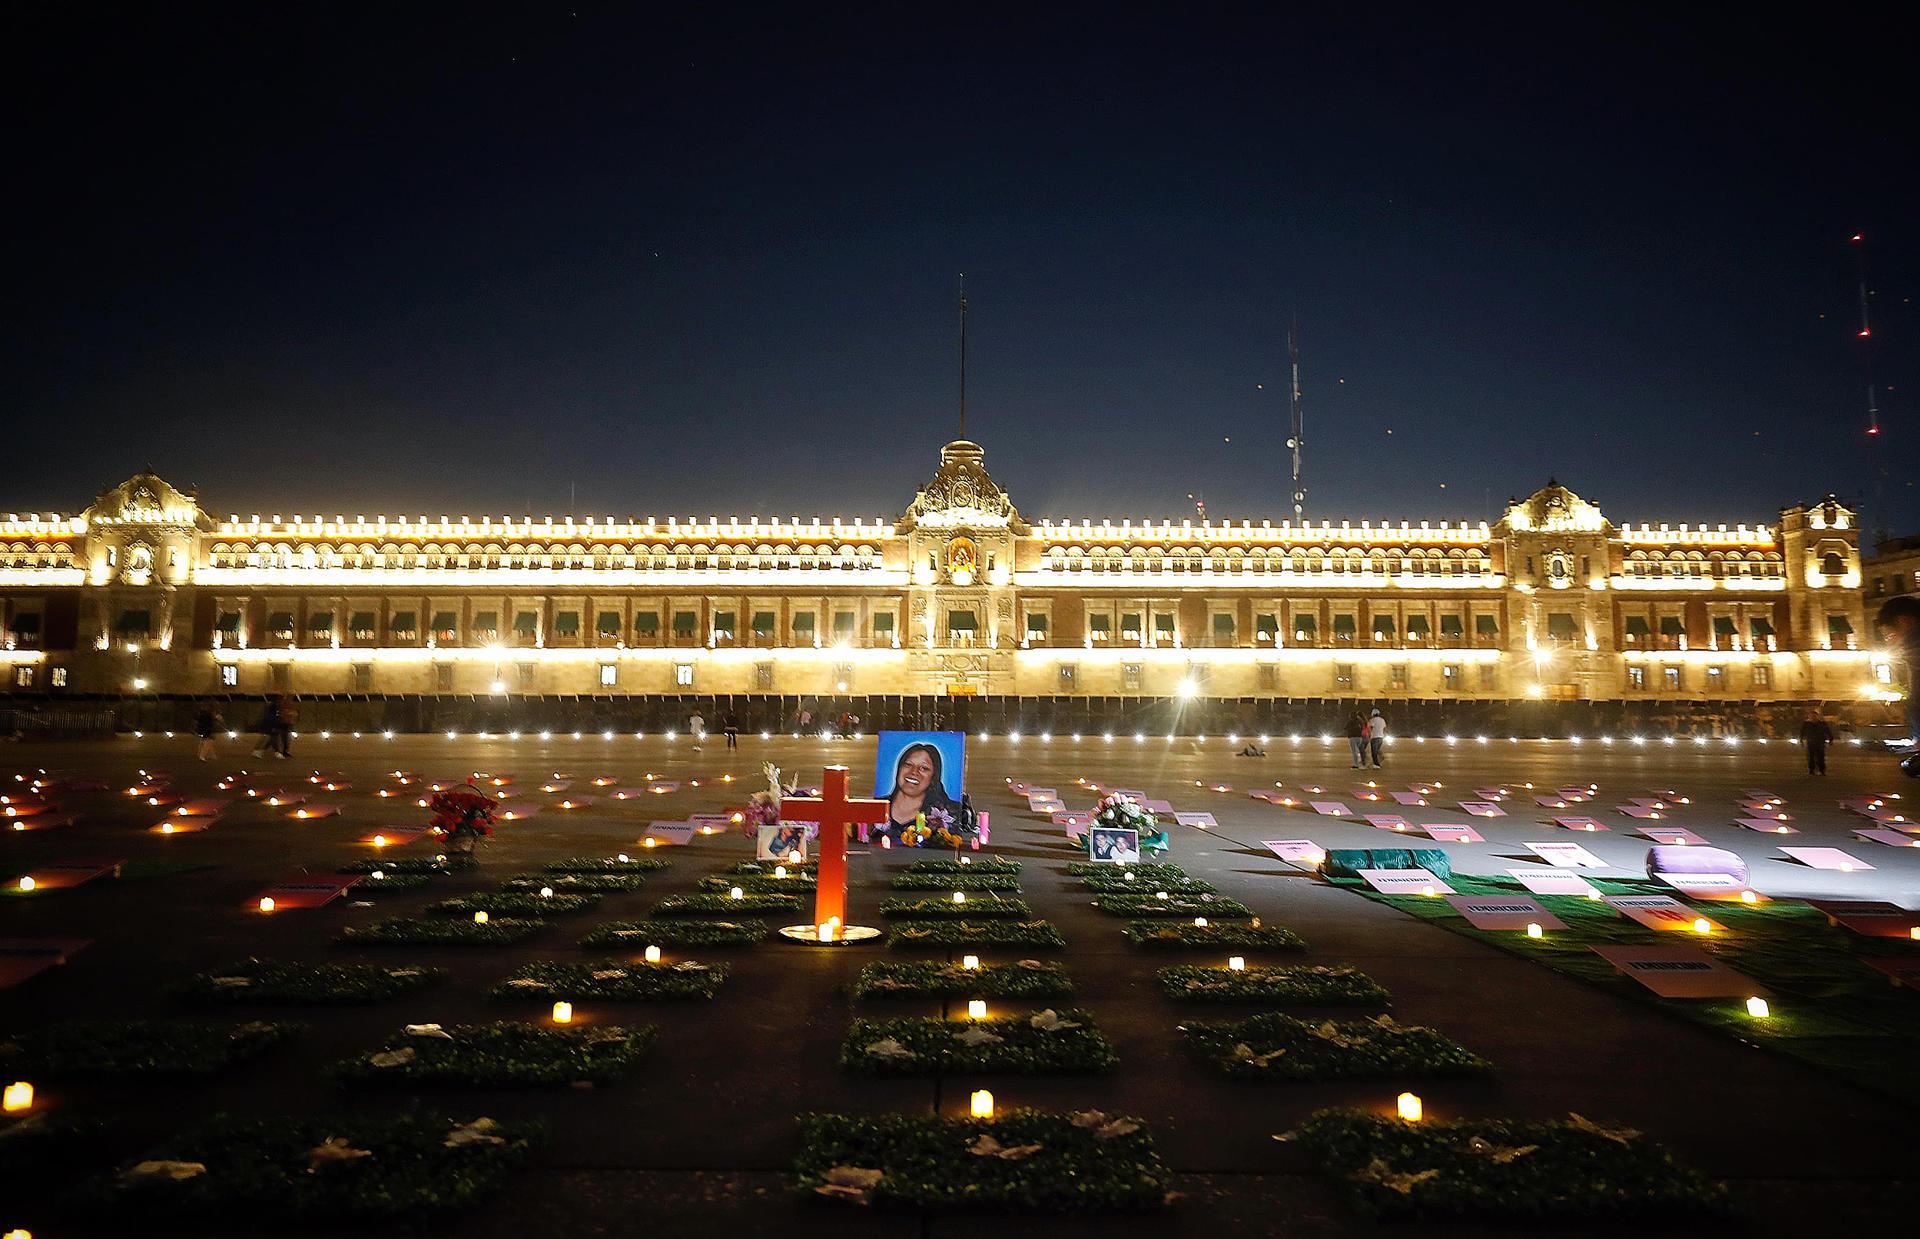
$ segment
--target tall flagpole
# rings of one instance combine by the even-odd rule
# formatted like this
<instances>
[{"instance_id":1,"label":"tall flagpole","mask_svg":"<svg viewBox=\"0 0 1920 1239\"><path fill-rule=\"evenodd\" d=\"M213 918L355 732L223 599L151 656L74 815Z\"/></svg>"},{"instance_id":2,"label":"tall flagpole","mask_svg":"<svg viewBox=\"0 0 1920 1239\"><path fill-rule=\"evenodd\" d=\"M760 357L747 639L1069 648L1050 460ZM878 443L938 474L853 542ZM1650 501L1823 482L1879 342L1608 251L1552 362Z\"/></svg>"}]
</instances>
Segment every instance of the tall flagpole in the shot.
<instances>
[{"instance_id":1,"label":"tall flagpole","mask_svg":"<svg viewBox=\"0 0 1920 1239\"><path fill-rule=\"evenodd\" d=\"M967 302L964 289L964 272L959 277L959 438L964 441L967 437L966 424Z\"/></svg>"},{"instance_id":2,"label":"tall flagpole","mask_svg":"<svg viewBox=\"0 0 1920 1239\"><path fill-rule=\"evenodd\" d=\"M1289 324L1288 343L1291 371L1291 419L1288 445L1292 453L1293 511L1296 521L1304 520L1304 504L1306 496L1302 475L1302 454L1304 425L1300 379L1300 356L1298 342L1297 318Z\"/></svg>"}]
</instances>

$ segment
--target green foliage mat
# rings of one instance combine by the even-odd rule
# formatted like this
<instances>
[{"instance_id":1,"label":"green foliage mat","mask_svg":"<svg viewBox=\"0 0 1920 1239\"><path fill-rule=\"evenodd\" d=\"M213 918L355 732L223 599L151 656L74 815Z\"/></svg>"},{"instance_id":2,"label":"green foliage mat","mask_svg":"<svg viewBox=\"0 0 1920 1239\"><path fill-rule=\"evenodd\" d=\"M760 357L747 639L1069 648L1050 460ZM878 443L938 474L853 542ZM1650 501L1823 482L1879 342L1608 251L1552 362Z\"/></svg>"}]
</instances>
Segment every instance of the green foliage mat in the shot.
<instances>
[{"instance_id":1,"label":"green foliage mat","mask_svg":"<svg viewBox=\"0 0 1920 1239\"><path fill-rule=\"evenodd\" d=\"M812 1114L801 1119L801 1150L795 1167L799 1189L830 1198L928 1208L978 1207L1059 1212L1152 1209L1166 1204L1172 1178L1157 1154L1149 1132L1137 1121L1109 1119L1094 1112L1072 1115L1019 1111L990 1120L946 1119L899 1115L874 1117Z\"/></svg>"},{"instance_id":2,"label":"green foliage mat","mask_svg":"<svg viewBox=\"0 0 1920 1239\"><path fill-rule=\"evenodd\" d=\"M798 863L772 860L737 861L724 872L746 876L771 876L776 867L783 867L791 873L798 873L812 875L817 873L818 862L813 860L804 860Z\"/></svg>"},{"instance_id":3,"label":"green foliage mat","mask_svg":"<svg viewBox=\"0 0 1920 1239\"><path fill-rule=\"evenodd\" d=\"M1061 997L1071 992L1072 986L1066 970L1058 965L1026 960L1010 965L986 965L974 970L962 969L958 963L877 961L863 966L852 991L856 998L920 997L1037 998Z\"/></svg>"},{"instance_id":4,"label":"green foliage mat","mask_svg":"<svg viewBox=\"0 0 1920 1239\"><path fill-rule=\"evenodd\" d=\"M597 873L551 873L539 875L525 875L508 879L502 882L499 889L504 892L537 892L543 888L550 888L557 894L606 893L628 892L643 888L648 876L641 873L601 872Z\"/></svg>"},{"instance_id":5,"label":"green foliage mat","mask_svg":"<svg viewBox=\"0 0 1920 1239\"><path fill-rule=\"evenodd\" d=\"M1088 891L1097 895L1153 893L1161 889L1177 895L1215 894L1217 888L1211 883L1204 880L1181 876L1139 877L1128 878L1125 874L1104 873L1087 876L1081 879L1082 886Z\"/></svg>"},{"instance_id":6,"label":"green foliage mat","mask_svg":"<svg viewBox=\"0 0 1920 1239\"><path fill-rule=\"evenodd\" d=\"M607 922L597 927L579 942L582 947L639 951L647 945L725 947L753 945L767 936L767 926L761 921L731 921L682 918L666 920L640 920Z\"/></svg>"},{"instance_id":7,"label":"green foliage mat","mask_svg":"<svg viewBox=\"0 0 1920 1239\"><path fill-rule=\"evenodd\" d=\"M746 893L760 893L810 895L817 890L817 882L811 874L801 875L789 871L790 877L775 877L770 874L749 874L715 875L704 878L699 883L702 890L726 893L734 886L738 886Z\"/></svg>"},{"instance_id":8,"label":"green foliage mat","mask_svg":"<svg viewBox=\"0 0 1920 1239\"><path fill-rule=\"evenodd\" d=\"M259 1021L236 1024L165 1020L116 1020L59 1023L44 1026L0 1040L0 1075L7 1079L47 1079L208 1077L257 1056L274 1045L299 1033L300 1024Z\"/></svg>"},{"instance_id":9,"label":"green foliage mat","mask_svg":"<svg viewBox=\"0 0 1920 1239\"><path fill-rule=\"evenodd\" d=\"M1063 949L1067 943L1049 921L989 920L928 920L900 924L893 928L887 940L888 948L935 947L1017 947L1031 949Z\"/></svg>"},{"instance_id":10,"label":"green foliage mat","mask_svg":"<svg viewBox=\"0 0 1920 1239\"><path fill-rule=\"evenodd\" d=\"M1920 1063L1911 1050L1920 1037L1920 1000L1862 962L1864 958L1908 956L1920 951L1920 945L1903 939L1864 937L1830 924L1818 909L1791 899L1752 905L1726 901L1700 901L1694 906L1730 931L1708 937L1685 936L1689 945L1699 947L1772 991L1770 1018L1749 1018L1742 999L1664 1000L1620 972L1590 949L1599 944L1671 944L1677 936L1647 929L1602 903L1577 896L1533 896L1512 879L1456 874L1448 881L1464 896L1530 896L1569 926L1534 940L1518 933L1477 930L1442 900L1380 895L1356 881L1334 883L1450 930L1596 985L1619 997L1655 1005L1676 1017L1710 1027L1885 1093L1920 1100ZM1607 895L1665 894L1689 902L1663 883L1589 877L1590 882Z\"/></svg>"},{"instance_id":11,"label":"green foliage mat","mask_svg":"<svg viewBox=\"0 0 1920 1239\"><path fill-rule=\"evenodd\" d=\"M1138 880L1144 881L1183 878L1188 876L1180 865L1167 862L1148 862L1123 865L1108 862L1074 861L1067 864L1066 871L1069 876L1080 877L1121 874L1125 872L1132 872L1138 875Z\"/></svg>"},{"instance_id":12,"label":"green foliage mat","mask_svg":"<svg viewBox=\"0 0 1920 1239\"><path fill-rule=\"evenodd\" d=\"M1628 1129L1610 1129L1573 1114L1567 1121L1467 1120L1417 1124L1349 1111L1320 1111L1290 1135L1360 1210L1376 1216L1400 1219L1526 1221L1646 1218L1661 1224L1716 1217L1729 1211L1725 1188L1675 1160L1669 1152Z\"/></svg>"},{"instance_id":13,"label":"green foliage mat","mask_svg":"<svg viewBox=\"0 0 1920 1239\"><path fill-rule=\"evenodd\" d=\"M921 1017L882 1020L854 1019L843 1043L840 1064L847 1070L870 1075L921 1075L950 1071L997 1072L1023 1074L1096 1074L1114 1071L1119 1058L1086 1011L1072 1010L1057 1012L1050 1010L1038 1014L990 1018L976 1021ZM1041 1027L1048 1020L1058 1021L1057 1027Z\"/></svg>"},{"instance_id":14,"label":"green foliage mat","mask_svg":"<svg viewBox=\"0 0 1920 1239\"><path fill-rule=\"evenodd\" d=\"M725 893L711 893L668 896L654 907L651 914L654 918L677 917L732 917L767 913L798 914L801 910L801 898L797 895L743 892L742 898L734 899Z\"/></svg>"},{"instance_id":15,"label":"green foliage mat","mask_svg":"<svg viewBox=\"0 0 1920 1239\"><path fill-rule=\"evenodd\" d=\"M1134 920L1125 925L1124 934L1135 945L1159 949L1206 949L1230 947L1273 950L1304 950L1307 944L1294 932L1283 927L1262 925L1257 922L1212 923L1202 926L1179 920Z\"/></svg>"},{"instance_id":16,"label":"green foliage mat","mask_svg":"<svg viewBox=\"0 0 1920 1239\"><path fill-rule=\"evenodd\" d=\"M336 944L346 946L502 946L523 941L546 927L540 919L491 919L486 923L477 923L469 919L436 916L419 918L394 918L364 927L350 927L334 940Z\"/></svg>"},{"instance_id":17,"label":"green foliage mat","mask_svg":"<svg viewBox=\"0 0 1920 1239\"><path fill-rule=\"evenodd\" d=\"M363 1004L383 1001L417 991L445 980L445 969L422 966L389 967L369 964L337 964L249 959L213 971L201 973L175 987L173 992L189 1001L211 1004L271 1003L278 1004Z\"/></svg>"},{"instance_id":18,"label":"green foliage mat","mask_svg":"<svg viewBox=\"0 0 1920 1239\"><path fill-rule=\"evenodd\" d=\"M263 1227L411 1223L463 1210L506 1184L506 1172L520 1163L541 1132L538 1126L497 1124L484 1118L468 1124L432 1115L413 1113L389 1118L371 1115L250 1118L219 1116L148 1150L123 1172L94 1179L81 1190L80 1211L143 1232L155 1224L225 1229L238 1225L257 1235ZM143 1162L190 1164L205 1170L177 1180L165 1174L135 1175L128 1172Z\"/></svg>"},{"instance_id":19,"label":"green foliage mat","mask_svg":"<svg viewBox=\"0 0 1920 1239\"><path fill-rule=\"evenodd\" d=\"M368 874L378 869L390 874L422 874L431 876L468 871L477 867L478 863L471 856L455 856L426 857L388 857L356 861L342 866L336 871L351 874Z\"/></svg>"},{"instance_id":20,"label":"green foliage mat","mask_svg":"<svg viewBox=\"0 0 1920 1239\"><path fill-rule=\"evenodd\" d=\"M956 903L950 898L887 898L880 903L879 910L882 915L906 918L1030 918L1033 910L1023 899L984 894L976 897L970 897L963 903Z\"/></svg>"},{"instance_id":21,"label":"green foliage mat","mask_svg":"<svg viewBox=\"0 0 1920 1239\"><path fill-rule=\"evenodd\" d=\"M1139 894L1101 894L1093 900L1095 909L1111 915L1134 917L1198 917L1251 918L1253 909L1236 900L1205 895L1186 895L1167 891L1168 899L1159 899L1155 891Z\"/></svg>"},{"instance_id":22,"label":"green foliage mat","mask_svg":"<svg viewBox=\"0 0 1920 1239\"><path fill-rule=\"evenodd\" d=\"M97 1118L77 1118L53 1113L43 1106L26 1115L0 1115L0 1191L12 1206L27 1200L44 1201L83 1177L113 1165L137 1149L128 1124Z\"/></svg>"},{"instance_id":23,"label":"green foliage mat","mask_svg":"<svg viewBox=\"0 0 1920 1239\"><path fill-rule=\"evenodd\" d=\"M546 872L555 874L574 873L586 874L611 872L615 873L626 872L648 873L661 871L670 867L671 861L660 858L630 854L626 860L621 860L618 855L603 857L569 857L554 861L544 866Z\"/></svg>"},{"instance_id":24,"label":"green foliage mat","mask_svg":"<svg viewBox=\"0 0 1920 1239\"><path fill-rule=\"evenodd\" d=\"M593 908L601 901L598 894L556 894L545 898L537 893L509 892L505 893L476 893L434 903L426 908L427 913L444 916L470 916L477 911L486 911L491 918L544 917L563 915Z\"/></svg>"},{"instance_id":25,"label":"green foliage mat","mask_svg":"<svg viewBox=\"0 0 1920 1239\"><path fill-rule=\"evenodd\" d=\"M990 872L1006 874L1020 874L1023 865L1019 861L988 855L978 855L965 858L926 858L913 861L907 867L907 872L918 873Z\"/></svg>"},{"instance_id":26,"label":"green foliage mat","mask_svg":"<svg viewBox=\"0 0 1920 1239\"><path fill-rule=\"evenodd\" d=\"M944 890L1018 892L1021 886L1018 874L1005 872L956 870L951 872L931 873L907 872L896 874L891 880L891 888L899 890Z\"/></svg>"},{"instance_id":27,"label":"green foliage mat","mask_svg":"<svg viewBox=\"0 0 1920 1239\"><path fill-rule=\"evenodd\" d=\"M712 999L731 972L727 964L708 964L686 961L677 963L620 965L558 962L538 962L525 965L491 990L492 997L507 999L632 1002L683 999Z\"/></svg>"},{"instance_id":28,"label":"green foliage mat","mask_svg":"<svg viewBox=\"0 0 1920 1239\"><path fill-rule=\"evenodd\" d=\"M331 1070L335 1079L349 1085L409 1087L423 1085L494 1087L559 1087L581 1082L610 1083L628 1075L650 1046L656 1030L649 1026L629 1028L610 1026L545 1026L529 1023L497 1022L489 1024L418 1027L438 1030L442 1035L399 1033L378 1050L343 1061Z\"/></svg>"},{"instance_id":29,"label":"green foliage mat","mask_svg":"<svg viewBox=\"0 0 1920 1239\"><path fill-rule=\"evenodd\" d=\"M1479 1074L1490 1071L1491 1065L1444 1035L1428 1028L1397 1024L1388 1015L1355 1022L1308 1022L1272 1011L1232 1023L1189 1022L1181 1026L1192 1052L1230 1076L1316 1080L1362 1077L1428 1077Z\"/></svg>"},{"instance_id":30,"label":"green foliage mat","mask_svg":"<svg viewBox=\"0 0 1920 1239\"><path fill-rule=\"evenodd\" d=\"M1383 1005L1389 1001L1388 992L1364 973L1346 966L1272 966L1250 965L1238 972L1219 966L1178 965L1159 969L1158 979L1165 996L1176 1000L1215 1003L1266 1003L1316 1005Z\"/></svg>"},{"instance_id":31,"label":"green foliage mat","mask_svg":"<svg viewBox=\"0 0 1920 1239\"><path fill-rule=\"evenodd\" d=\"M377 878L370 873L363 876L349 891L349 898L354 899L378 898L417 890L427 885L431 880L431 875L420 873L398 873L378 869L381 876Z\"/></svg>"}]
</instances>

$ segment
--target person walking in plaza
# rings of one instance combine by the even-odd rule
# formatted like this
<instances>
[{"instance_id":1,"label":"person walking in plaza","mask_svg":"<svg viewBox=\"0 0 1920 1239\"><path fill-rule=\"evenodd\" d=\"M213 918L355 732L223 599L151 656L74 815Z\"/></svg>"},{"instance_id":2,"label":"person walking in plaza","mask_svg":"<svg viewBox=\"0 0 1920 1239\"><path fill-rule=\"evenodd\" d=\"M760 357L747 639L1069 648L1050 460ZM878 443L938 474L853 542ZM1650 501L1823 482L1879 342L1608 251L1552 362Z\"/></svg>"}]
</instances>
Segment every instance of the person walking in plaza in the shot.
<instances>
[{"instance_id":1,"label":"person walking in plaza","mask_svg":"<svg viewBox=\"0 0 1920 1239\"><path fill-rule=\"evenodd\" d=\"M1377 770L1382 767L1383 748L1387 732L1387 722L1380 709L1374 707L1366 723L1365 730L1372 767Z\"/></svg>"},{"instance_id":2,"label":"person walking in plaza","mask_svg":"<svg viewBox=\"0 0 1920 1239\"><path fill-rule=\"evenodd\" d=\"M693 751L698 752L702 751L702 743L705 737L706 721L701 713L696 708L687 720L688 730L694 741Z\"/></svg>"},{"instance_id":3,"label":"person walking in plaza","mask_svg":"<svg viewBox=\"0 0 1920 1239\"><path fill-rule=\"evenodd\" d=\"M1833 730L1816 707L1809 712L1800 729L1799 736L1805 752L1809 775L1823 776L1827 774L1826 749L1834 740Z\"/></svg>"},{"instance_id":4,"label":"person walking in plaza","mask_svg":"<svg viewBox=\"0 0 1920 1239\"><path fill-rule=\"evenodd\" d=\"M273 733L277 755L283 759L290 758L290 742L299 714L297 700L290 694L280 694L275 703L275 728Z\"/></svg>"},{"instance_id":5,"label":"person walking in plaza","mask_svg":"<svg viewBox=\"0 0 1920 1239\"><path fill-rule=\"evenodd\" d=\"M723 717L723 729L727 750L738 750L739 725L738 720L734 713L730 709Z\"/></svg>"},{"instance_id":6,"label":"person walking in plaza","mask_svg":"<svg viewBox=\"0 0 1920 1239\"><path fill-rule=\"evenodd\" d=\"M223 721L222 717L210 702L202 705L196 718L195 733L198 738L197 759L203 762L211 760L214 754L215 736Z\"/></svg>"},{"instance_id":7,"label":"person walking in plaza","mask_svg":"<svg viewBox=\"0 0 1920 1239\"><path fill-rule=\"evenodd\" d=\"M1357 710L1350 714L1347 724L1346 733L1350 743L1351 759L1351 768L1360 769L1365 767L1368 752L1367 719Z\"/></svg>"},{"instance_id":8,"label":"person walking in plaza","mask_svg":"<svg viewBox=\"0 0 1920 1239\"><path fill-rule=\"evenodd\" d=\"M262 712L253 729L260 734L260 742L252 752L253 757L264 757L277 750L276 733L278 726L278 714L277 703L274 697L269 696L263 701Z\"/></svg>"}]
</instances>

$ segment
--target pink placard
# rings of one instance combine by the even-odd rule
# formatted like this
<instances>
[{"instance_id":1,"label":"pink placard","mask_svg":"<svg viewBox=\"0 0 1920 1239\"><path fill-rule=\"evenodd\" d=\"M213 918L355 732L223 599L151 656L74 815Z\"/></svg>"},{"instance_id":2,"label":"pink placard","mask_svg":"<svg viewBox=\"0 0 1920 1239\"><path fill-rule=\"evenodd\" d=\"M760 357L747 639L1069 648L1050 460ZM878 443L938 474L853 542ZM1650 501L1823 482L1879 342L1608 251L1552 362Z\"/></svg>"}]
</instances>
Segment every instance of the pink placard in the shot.
<instances>
[{"instance_id":1,"label":"pink placard","mask_svg":"<svg viewBox=\"0 0 1920 1239\"><path fill-rule=\"evenodd\" d=\"M1290 840L1263 840L1262 845L1270 850L1276 857L1294 865L1311 870L1316 868L1325 855L1325 849L1311 840L1294 839Z\"/></svg>"},{"instance_id":2,"label":"pink placard","mask_svg":"<svg viewBox=\"0 0 1920 1239\"><path fill-rule=\"evenodd\" d=\"M1149 812L1157 814L1170 814L1175 811L1171 803L1163 799L1146 799L1141 802L1141 807Z\"/></svg>"},{"instance_id":3,"label":"pink placard","mask_svg":"<svg viewBox=\"0 0 1920 1239\"><path fill-rule=\"evenodd\" d=\"M173 815L181 817L216 816L231 802L228 798L197 798L186 801L173 809Z\"/></svg>"},{"instance_id":4,"label":"pink placard","mask_svg":"<svg viewBox=\"0 0 1920 1239\"><path fill-rule=\"evenodd\" d=\"M1504 810L1499 805L1486 801L1463 801L1458 803L1461 810L1473 816L1487 818L1502 817L1506 815Z\"/></svg>"},{"instance_id":5,"label":"pink placard","mask_svg":"<svg viewBox=\"0 0 1920 1239\"><path fill-rule=\"evenodd\" d=\"M652 838L664 845L688 845L697 828L694 824L686 822L654 822L649 825L643 838Z\"/></svg>"},{"instance_id":6,"label":"pink placard","mask_svg":"<svg viewBox=\"0 0 1920 1239\"><path fill-rule=\"evenodd\" d=\"M1213 814L1209 812L1181 812L1173 814L1175 821L1181 825L1203 829L1216 829L1218 824Z\"/></svg>"},{"instance_id":7,"label":"pink placard","mask_svg":"<svg viewBox=\"0 0 1920 1239\"><path fill-rule=\"evenodd\" d=\"M1373 788L1356 788L1350 790L1353 798L1369 802L1380 802L1383 798L1383 794L1380 790Z\"/></svg>"},{"instance_id":8,"label":"pink placard","mask_svg":"<svg viewBox=\"0 0 1920 1239\"><path fill-rule=\"evenodd\" d=\"M191 817L187 818L169 818L151 827L147 828L147 832L169 837L174 835L196 833L202 832L217 824L218 819L210 817Z\"/></svg>"},{"instance_id":9,"label":"pink placard","mask_svg":"<svg viewBox=\"0 0 1920 1239\"><path fill-rule=\"evenodd\" d=\"M1663 872L1656 875L1657 880L1690 897L1726 901L1739 900L1743 892L1751 889L1748 884L1731 874L1719 873L1681 873Z\"/></svg>"},{"instance_id":10,"label":"pink placard","mask_svg":"<svg viewBox=\"0 0 1920 1239\"><path fill-rule=\"evenodd\" d=\"M1894 847L1911 848L1920 848L1920 837L1915 837L1896 830L1881 828L1855 828L1854 834L1862 839Z\"/></svg>"},{"instance_id":11,"label":"pink placard","mask_svg":"<svg viewBox=\"0 0 1920 1239\"><path fill-rule=\"evenodd\" d=\"M1533 899L1519 896L1488 897L1486 896L1447 896L1447 902L1476 928L1501 931L1525 931L1529 924L1537 924L1544 930L1565 929L1565 923L1547 911Z\"/></svg>"},{"instance_id":12,"label":"pink placard","mask_svg":"<svg viewBox=\"0 0 1920 1239\"><path fill-rule=\"evenodd\" d=\"M1533 868L1511 868L1508 873L1535 894L1583 896L1598 895L1598 889L1578 874L1568 870Z\"/></svg>"},{"instance_id":13,"label":"pink placard","mask_svg":"<svg viewBox=\"0 0 1920 1239\"><path fill-rule=\"evenodd\" d=\"M1406 832L1413 829L1413 823L1403 816L1396 814L1367 814L1364 819L1376 828L1391 830L1399 832Z\"/></svg>"},{"instance_id":14,"label":"pink placard","mask_svg":"<svg viewBox=\"0 0 1920 1239\"><path fill-rule=\"evenodd\" d=\"M1639 820L1662 820L1665 816L1664 811L1650 806L1630 803L1615 806L1616 811L1626 816Z\"/></svg>"},{"instance_id":15,"label":"pink placard","mask_svg":"<svg viewBox=\"0 0 1920 1239\"><path fill-rule=\"evenodd\" d=\"M1419 828L1435 841L1455 843L1473 843L1484 842L1484 836L1472 827L1462 824L1426 823Z\"/></svg>"},{"instance_id":16,"label":"pink placard","mask_svg":"<svg viewBox=\"0 0 1920 1239\"><path fill-rule=\"evenodd\" d=\"M1809 904L1820 910L1834 923L1861 935L1909 939L1913 929L1920 926L1920 912L1883 901L1847 901L1807 900Z\"/></svg>"},{"instance_id":17,"label":"pink placard","mask_svg":"<svg viewBox=\"0 0 1920 1239\"><path fill-rule=\"evenodd\" d=\"M1606 832L1610 828L1590 816L1560 816L1553 819L1556 824L1568 830L1586 833Z\"/></svg>"},{"instance_id":18,"label":"pink placard","mask_svg":"<svg viewBox=\"0 0 1920 1239\"><path fill-rule=\"evenodd\" d=\"M1392 798L1399 804L1409 807L1423 807L1428 805L1427 797L1417 792L1392 792Z\"/></svg>"},{"instance_id":19,"label":"pink placard","mask_svg":"<svg viewBox=\"0 0 1920 1239\"><path fill-rule=\"evenodd\" d=\"M1702 837L1687 829L1675 827L1640 827L1636 833L1657 843L1672 846L1693 846L1704 845L1707 841Z\"/></svg>"},{"instance_id":20,"label":"pink placard","mask_svg":"<svg viewBox=\"0 0 1920 1239\"><path fill-rule=\"evenodd\" d=\"M1566 798L1558 796L1535 796L1536 803L1545 808L1558 810L1568 808L1569 802Z\"/></svg>"},{"instance_id":21,"label":"pink placard","mask_svg":"<svg viewBox=\"0 0 1920 1239\"><path fill-rule=\"evenodd\" d=\"M310 820L335 816L341 812L341 806L334 804L327 805L307 805L294 809L284 816L293 820Z\"/></svg>"},{"instance_id":22,"label":"pink placard","mask_svg":"<svg viewBox=\"0 0 1920 1239\"><path fill-rule=\"evenodd\" d=\"M1765 996L1770 992L1750 978L1733 970L1695 946L1624 945L1620 946L1594 946L1592 950L1663 998L1713 998Z\"/></svg>"},{"instance_id":23,"label":"pink placard","mask_svg":"<svg viewBox=\"0 0 1920 1239\"><path fill-rule=\"evenodd\" d=\"M1248 792L1249 798L1266 802L1275 805L1281 804L1285 798L1278 790L1256 789Z\"/></svg>"},{"instance_id":24,"label":"pink placard","mask_svg":"<svg viewBox=\"0 0 1920 1239\"><path fill-rule=\"evenodd\" d=\"M1543 841L1539 842L1523 842L1524 846L1554 866L1564 868L1595 868L1606 867L1603 861L1580 844L1566 841Z\"/></svg>"},{"instance_id":25,"label":"pink placard","mask_svg":"<svg viewBox=\"0 0 1920 1239\"><path fill-rule=\"evenodd\" d=\"M1875 869L1873 865L1850 855L1841 849L1825 847L1780 847L1780 851L1800 863L1816 869L1840 872L1848 872Z\"/></svg>"},{"instance_id":26,"label":"pink placard","mask_svg":"<svg viewBox=\"0 0 1920 1239\"><path fill-rule=\"evenodd\" d=\"M1636 895L1632 896L1606 896L1603 901L1623 914L1652 929L1670 932L1697 932L1696 920L1707 920L1711 932L1724 932L1724 927L1702 916L1697 910L1665 895Z\"/></svg>"},{"instance_id":27,"label":"pink placard","mask_svg":"<svg viewBox=\"0 0 1920 1239\"><path fill-rule=\"evenodd\" d=\"M501 820L510 821L524 820L539 815L542 810L542 806L530 803L516 803L503 806L499 811L497 815Z\"/></svg>"},{"instance_id":28,"label":"pink placard","mask_svg":"<svg viewBox=\"0 0 1920 1239\"><path fill-rule=\"evenodd\" d=\"M1800 832L1780 821L1768 818L1735 818L1735 824L1743 828L1760 833L1773 834L1795 834Z\"/></svg>"},{"instance_id":29,"label":"pink placard","mask_svg":"<svg viewBox=\"0 0 1920 1239\"><path fill-rule=\"evenodd\" d=\"M1350 816L1352 812L1344 803L1336 801L1311 801L1310 805L1314 812L1322 815L1335 817Z\"/></svg>"},{"instance_id":30,"label":"pink placard","mask_svg":"<svg viewBox=\"0 0 1920 1239\"><path fill-rule=\"evenodd\" d=\"M1442 896L1456 893L1453 888L1424 868L1415 867L1404 869L1362 869L1355 872L1378 892L1393 895Z\"/></svg>"}]
</instances>

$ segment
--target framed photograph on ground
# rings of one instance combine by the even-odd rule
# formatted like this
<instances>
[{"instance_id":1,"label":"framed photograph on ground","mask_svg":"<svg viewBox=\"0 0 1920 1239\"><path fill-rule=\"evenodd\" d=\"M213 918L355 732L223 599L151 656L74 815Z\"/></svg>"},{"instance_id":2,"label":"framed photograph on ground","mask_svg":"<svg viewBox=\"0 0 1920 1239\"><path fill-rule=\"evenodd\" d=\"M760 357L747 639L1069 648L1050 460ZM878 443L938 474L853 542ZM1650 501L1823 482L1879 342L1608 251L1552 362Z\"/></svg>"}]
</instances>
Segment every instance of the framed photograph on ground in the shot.
<instances>
[{"instance_id":1,"label":"framed photograph on ground","mask_svg":"<svg viewBox=\"0 0 1920 1239\"><path fill-rule=\"evenodd\" d=\"M1090 840L1089 856L1092 861L1119 864L1138 863L1140 859L1138 837L1138 831L1132 829L1095 826L1089 830Z\"/></svg>"},{"instance_id":2,"label":"framed photograph on ground","mask_svg":"<svg viewBox=\"0 0 1920 1239\"><path fill-rule=\"evenodd\" d=\"M790 861L796 858L805 860L807 852L807 829L804 823L779 822L758 827L756 858L761 860Z\"/></svg>"}]
</instances>

